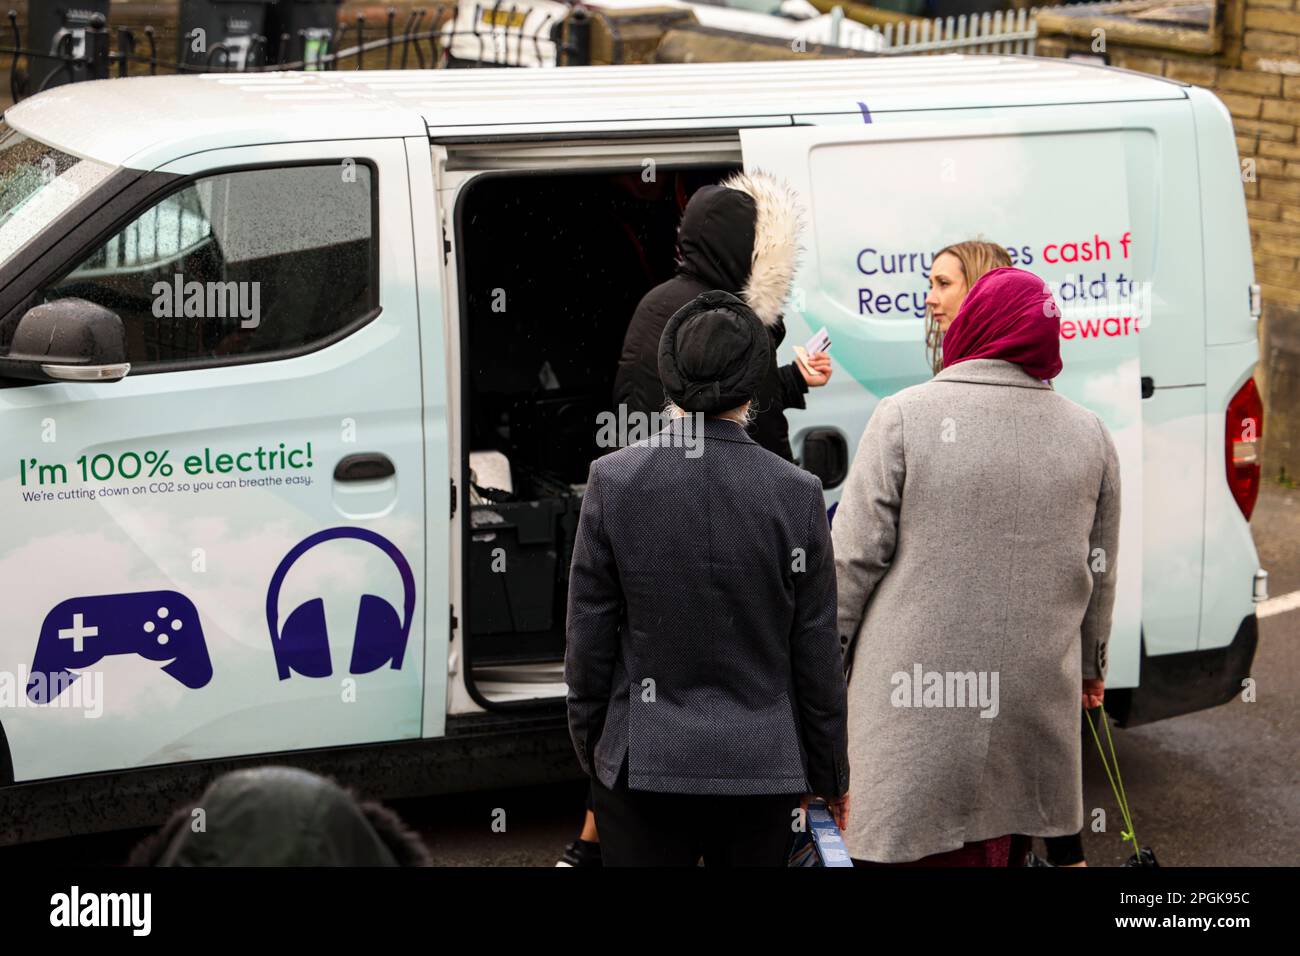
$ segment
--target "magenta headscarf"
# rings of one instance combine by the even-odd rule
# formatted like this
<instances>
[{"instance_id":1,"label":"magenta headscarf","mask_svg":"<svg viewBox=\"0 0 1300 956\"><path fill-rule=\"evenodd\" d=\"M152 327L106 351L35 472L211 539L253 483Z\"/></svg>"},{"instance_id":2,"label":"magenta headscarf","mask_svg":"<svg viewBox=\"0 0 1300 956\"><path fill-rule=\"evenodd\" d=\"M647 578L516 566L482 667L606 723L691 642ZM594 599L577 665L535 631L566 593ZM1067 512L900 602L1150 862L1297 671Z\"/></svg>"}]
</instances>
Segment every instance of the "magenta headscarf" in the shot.
<instances>
[{"instance_id":1,"label":"magenta headscarf","mask_svg":"<svg viewBox=\"0 0 1300 956\"><path fill-rule=\"evenodd\" d=\"M971 287L942 341L943 368L974 359L999 359L1018 365L1027 373L1040 380L1050 380L1062 371L1059 340L1060 312L1044 280L1028 271L1003 266L987 272Z\"/></svg>"}]
</instances>

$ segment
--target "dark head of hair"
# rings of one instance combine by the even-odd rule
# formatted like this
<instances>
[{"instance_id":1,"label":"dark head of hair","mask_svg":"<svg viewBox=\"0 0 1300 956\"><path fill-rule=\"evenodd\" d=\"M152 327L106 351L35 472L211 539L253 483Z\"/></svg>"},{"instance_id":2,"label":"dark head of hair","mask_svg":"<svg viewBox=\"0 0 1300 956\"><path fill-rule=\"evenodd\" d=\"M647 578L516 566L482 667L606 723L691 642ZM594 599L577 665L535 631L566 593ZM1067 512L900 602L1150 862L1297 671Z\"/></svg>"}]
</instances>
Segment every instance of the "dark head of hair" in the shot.
<instances>
[{"instance_id":1,"label":"dark head of hair","mask_svg":"<svg viewBox=\"0 0 1300 956\"><path fill-rule=\"evenodd\" d=\"M139 842L128 856L127 866L213 866L236 865L432 866L432 858L418 836L390 809L377 802L359 799L352 790L341 787L333 780L293 768L267 767L231 772L215 779L200 798L175 810L162 827ZM205 823L201 829L192 827L200 810Z\"/></svg>"}]
</instances>

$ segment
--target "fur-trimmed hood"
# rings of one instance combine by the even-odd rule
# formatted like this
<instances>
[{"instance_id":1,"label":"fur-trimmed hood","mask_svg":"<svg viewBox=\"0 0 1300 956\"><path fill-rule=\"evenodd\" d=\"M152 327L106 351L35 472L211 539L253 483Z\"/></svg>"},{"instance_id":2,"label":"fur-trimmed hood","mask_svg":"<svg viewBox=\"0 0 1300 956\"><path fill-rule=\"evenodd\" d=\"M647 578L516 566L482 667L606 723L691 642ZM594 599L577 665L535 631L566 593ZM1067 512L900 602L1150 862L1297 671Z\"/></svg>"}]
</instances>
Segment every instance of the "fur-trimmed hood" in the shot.
<instances>
[{"instance_id":1,"label":"fur-trimmed hood","mask_svg":"<svg viewBox=\"0 0 1300 956\"><path fill-rule=\"evenodd\" d=\"M802 216L793 190L768 172L734 173L717 186L704 186L693 196L683 216L677 241L682 255L682 270L695 275L711 286L740 296L768 327L776 324L789 294L798 262Z\"/></svg>"}]
</instances>

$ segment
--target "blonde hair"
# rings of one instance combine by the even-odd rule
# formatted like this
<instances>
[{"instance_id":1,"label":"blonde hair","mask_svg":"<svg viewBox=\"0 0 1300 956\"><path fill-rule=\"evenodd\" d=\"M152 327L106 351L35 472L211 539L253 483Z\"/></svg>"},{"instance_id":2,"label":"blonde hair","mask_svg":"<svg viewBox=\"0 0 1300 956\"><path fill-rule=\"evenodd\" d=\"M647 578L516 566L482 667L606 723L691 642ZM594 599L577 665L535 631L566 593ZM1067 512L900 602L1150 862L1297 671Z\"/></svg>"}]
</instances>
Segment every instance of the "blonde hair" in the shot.
<instances>
[{"instance_id":1,"label":"blonde hair","mask_svg":"<svg viewBox=\"0 0 1300 956\"><path fill-rule=\"evenodd\" d=\"M1010 257L1004 246L979 239L973 239L949 245L935 254L934 261L947 252L959 260L968 290L984 274L997 268L1013 266ZM941 345L942 337L938 322L934 317L932 308L927 305L925 341L927 356L934 374L938 374L943 368Z\"/></svg>"}]
</instances>

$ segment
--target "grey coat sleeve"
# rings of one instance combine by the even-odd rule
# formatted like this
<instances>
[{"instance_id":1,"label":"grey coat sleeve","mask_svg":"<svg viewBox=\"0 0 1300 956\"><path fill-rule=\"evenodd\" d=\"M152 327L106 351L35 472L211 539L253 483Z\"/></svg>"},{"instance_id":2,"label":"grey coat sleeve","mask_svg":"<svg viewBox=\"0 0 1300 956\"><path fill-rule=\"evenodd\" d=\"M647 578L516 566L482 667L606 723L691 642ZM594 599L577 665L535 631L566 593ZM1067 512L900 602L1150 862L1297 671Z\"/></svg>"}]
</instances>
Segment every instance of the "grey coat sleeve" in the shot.
<instances>
[{"instance_id":1,"label":"grey coat sleeve","mask_svg":"<svg viewBox=\"0 0 1300 956\"><path fill-rule=\"evenodd\" d=\"M906 469L903 442L903 424L900 410L892 397L884 397L878 404L865 430L852 463L833 525L833 535L838 588L838 631L845 660L850 658L867 606L876 587L891 565L897 541L899 515Z\"/></svg>"},{"instance_id":2,"label":"grey coat sleeve","mask_svg":"<svg viewBox=\"0 0 1300 956\"><path fill-rule=\"evenodd\" d=\"M812 792L826 799L836 799L848 791L849 773L847 742L847 698L836 631L836 592L835 557L820 482L813 477L813 502L807 526L804 569L794 571L795 616L791 636L791 663L796 706L808 765L808 781Z\"/></svg>"},{"instance_id":3,"label":"grey coat sleeve","mask_svg":"<svg viewBox=\"0 0 1300 956\"><path fill-rule=\"evenodd\" d=\"M1096 418L1103 445L1104 467L1089 544L1089 566L1093 575L1093 589L1082 624L1081 661L1083 679L1104 679L1107 669L1107 650L1117 586L1116 564L1118 556L1120 513L1120 472L1117 452L1109 431L1101 420Z\"/></svg>"},{"instance_id":4,"label":"grey coat sleeve","mask_svg":"<svg viewBox=\"0 0 1300 956\"><path fill-rule=\"evenodd\" d=\"M568 597L564 675L567 686L567 706L570 735L582 769L589 775L594 774L594 752L603 730L611 692L620 637L619 625L624 599L611 544L605 530L597 459L592 465L582 503L572 558Z\"/></svg>"}]
</instances>

